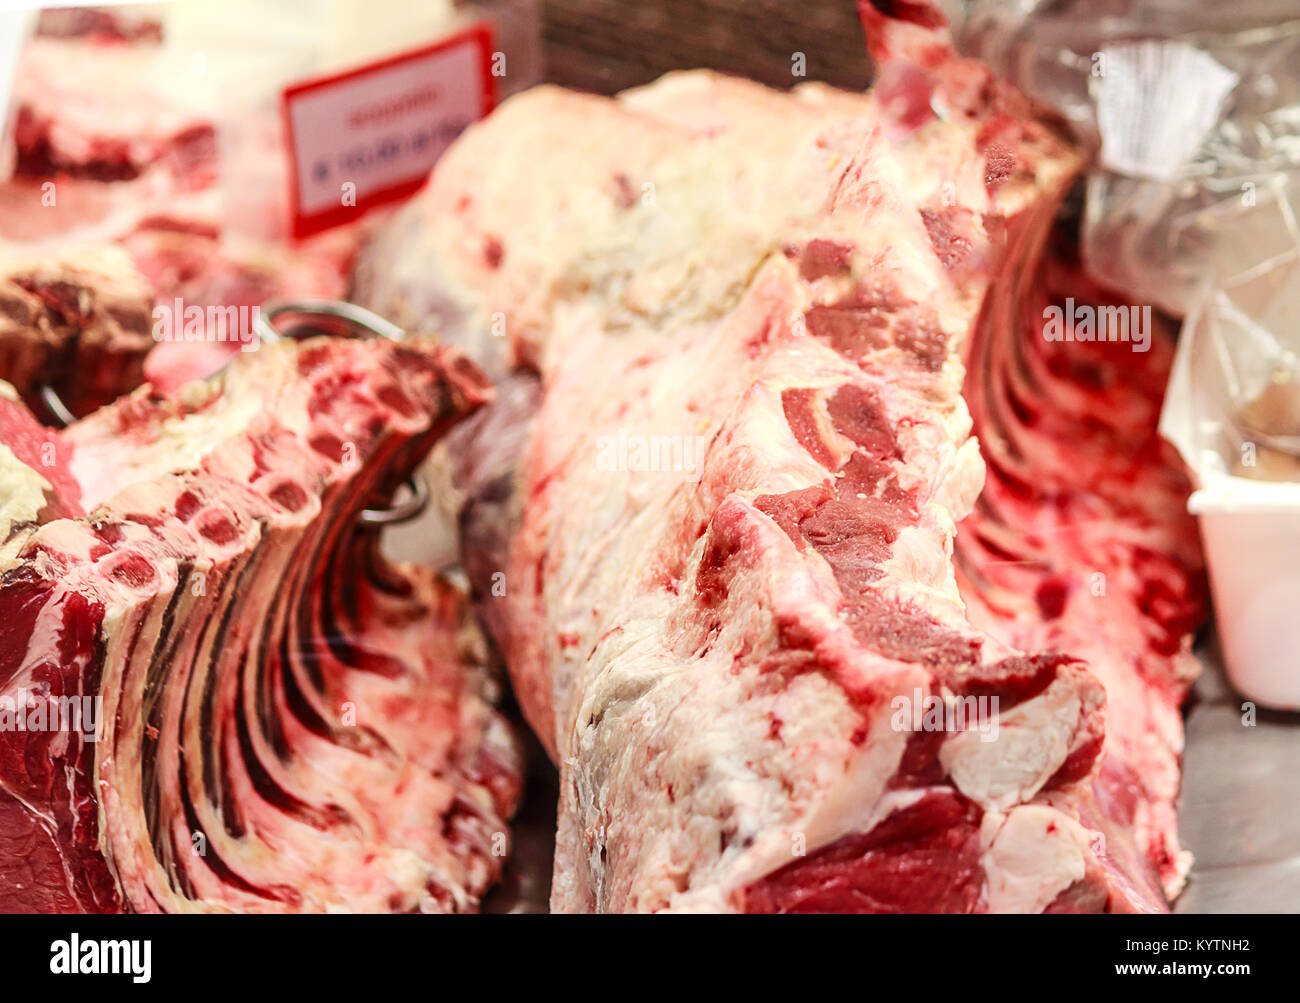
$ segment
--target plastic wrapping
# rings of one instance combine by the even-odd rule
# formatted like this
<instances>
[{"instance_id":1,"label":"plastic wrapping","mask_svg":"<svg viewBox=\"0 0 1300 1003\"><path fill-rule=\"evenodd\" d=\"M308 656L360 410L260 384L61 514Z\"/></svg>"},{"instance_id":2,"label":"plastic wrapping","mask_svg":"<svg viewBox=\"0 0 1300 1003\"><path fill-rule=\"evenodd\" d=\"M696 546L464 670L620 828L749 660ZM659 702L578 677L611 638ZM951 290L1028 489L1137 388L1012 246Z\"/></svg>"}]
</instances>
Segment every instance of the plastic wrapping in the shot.
<instances>
[{"instance_id":1,"label":"plastic wrapping","mask_svg":"<svg viewBox=\"0 0 1300 1003\"><path fill-rule=\"evenodd\" d=\"M971 0L948 6L961 47L1067 117L1082 137L1098 145L1098 162L1088 178L1082 249L1087 270L1098 280L1180 316L1189 312L1207 277L1225 285L1268 266L1290 239L1287 217L1295 208L1293 180L1300 171L1300 10L1294 0L1251 0L1230 4L1207 4L1189 0L1072 0L1062 3Z\"/></svg>"},{"instance_id":2,"label":"plastic wrapping","mask_svg":"<svg viewBox=\"0 0 1300 1003\"><path fill-rule=\"evenodd\" d=\"M1245 695L1272 706L1300 708L1300 674L1293 666L1300 628L1292 610L1300 599L1300 214L1300 6L1292 0L1247 0L1229 5L1180 0L1075 0L1008 4L991 0L947 3L959 45L1065 116L1098 154L1088 175L1081 231L1083 261L1092 277L1134 299L1186 318L1161 420L1161 432L1180 450L1198 486L1188 505L1200 518L1226 664L1232 681Z\"/></svg>"}]
</instances>

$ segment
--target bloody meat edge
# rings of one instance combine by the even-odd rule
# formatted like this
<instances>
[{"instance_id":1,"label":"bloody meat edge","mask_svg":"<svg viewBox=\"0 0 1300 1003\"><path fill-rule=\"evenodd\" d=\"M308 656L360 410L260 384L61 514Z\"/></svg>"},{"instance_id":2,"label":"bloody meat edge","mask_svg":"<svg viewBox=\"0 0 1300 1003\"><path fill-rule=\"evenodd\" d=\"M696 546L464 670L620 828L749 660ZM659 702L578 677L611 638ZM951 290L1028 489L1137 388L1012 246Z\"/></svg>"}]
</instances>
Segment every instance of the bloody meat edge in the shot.
<instances>
[{"instance_id":1,"label":"bloody meat edge","mask_svg":"<svg viewBox=\"0 0 1300 1003\"><path fill-rule=\"evenodd\" d=\"M881 81L866 97L806 84L787 94L704 72L677 74L609 101L543 87L509 101L446 154L427 189L362 256L355 289L362 301L413 328L435 328L504 380L502 398L448 438L466 564L526 715L560 768L561 798L551 906L558 911L1161 911L1187 871L1172 816L1197 559L1171 506L1185 486L1165 455L1148 477L1165 483L1160 502L1126 511L1107 494L1120 548L1096 568L1123 580L1103 614L1070 596L1082 552L1057 549L1024 612L972 575L986 568L1002 590L1011 579L956 535L985 479L962 388L967 354L1038 333L1021 313L1057 206L1082 159L1016 92L950 52L930 24L889 21L867 9ZM1124 648L1072 647L1104 616L1130 625L1097 635L1121 645L1152 632L1164 638L1133 664ZM990 443L997 497L1034 467L1013 451L1020 439ZM918 709L984 706L983 728L926 724ZM1152 550L1144 586L1128 581L1126 540L1143 536ZM1015 434L985 395L976 414L990 434ZM1114 437L1089 434L1086 450L1116 466ZM1089 365L1058 360L1060 392ZM1153 619L1144 588L1175 597ZM1055 483L1072 453L1057 429ZM973 532L1007 522L1003 504ZM1033 628L1054 612L1069 629ZM1149 394L1129 410L1150 421Z\"/></svg>"},{"instance_id":2,"label":"bloody meat edge","mask_svg":"<svg viewBox=\"0 0 1300 1003\"><path fill-rule=\"evenodd\" d=\"M318 339L274 344L238 358L219 378L161 397L145 387L59 433L40 428L13 395L0 400L0 459L6 467L0 589L0 907L6 911L178 911L471 910L498 875L520 779L519 751L510 730L493 708L480 644L458 593L426 571L385 561L356 521L357 511L392 489L451 424L487 399L478 371L448 348Z\"/></svg>"}]
</instances>

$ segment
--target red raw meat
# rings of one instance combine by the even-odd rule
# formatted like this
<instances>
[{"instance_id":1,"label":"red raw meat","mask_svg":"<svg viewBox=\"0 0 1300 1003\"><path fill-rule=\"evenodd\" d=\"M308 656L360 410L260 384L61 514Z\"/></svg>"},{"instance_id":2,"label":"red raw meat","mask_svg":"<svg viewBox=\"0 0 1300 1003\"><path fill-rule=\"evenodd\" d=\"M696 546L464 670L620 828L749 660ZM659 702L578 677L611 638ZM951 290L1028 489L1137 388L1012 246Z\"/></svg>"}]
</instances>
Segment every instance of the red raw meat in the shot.
<instances>
[{"instance_id":1,"label":"red raw meat","mask_svg":"<svg viewBox=\"0 0 1300 1003\"><path fill-rule=\"evenodd\" d=\"M1128 860L1130 873L1141 873L1144 860L1170 899L1181 891L1192 859L1178 842L1176 812L1182 737L1180 707L1198 671L1190 640L1209 612L1196 523L1185 507L1190 486L1179 456L1156 432L1162 397L1172 357L1172 333L1163 323L1151 331L1148 351L1134 351L1133 343L1048 341L1042 334L1044 308L1069 296L1096 309L1127 305L1083 278L1060 240L1041 277L1018 301L989 305L970 359L964 395L972 411L988 469L984 490L956 536L958 581L971 621L1008 644L1026 650L1056 649L1080 656L1107 690L1106 739L1088 816L1105 835L1107 855Z\"/></svg>"},{"instance_id":2,"label":"red raw meat","mask_svg":"<svg viewBox=\"0 0 1300 1003\"><path fill-rule=\"evenodd\" d=\"M880 55L908 59L887 102L806 85L787 95L708 74L678 74L612 102L544 88L508 102L448 152L426 191L364 255L356 286L365 303L413 328L433 327L504 379L502 399L448 439L466 563L525 712L560 768L561 799L551 906L560 911L1122 911L1163 909L1187 866L1171 825L1189 637L1199 615L1195 537L1177 506L1186 484L1164 453L1128 476L1127 491L1159 484L1158 497L1122 508L1126 449L1111 434L1042 424L1038 452L1006 462L1027 422L1002 418L1007 394L966 391L989 441L990 494L959 535L985 479L962 389L969 355L971 379L1019 377L1020 359L1053 356L1029 321L1041 306L1033 284L1054 211L1083 159L1019 94L953 54L915 3L900 23L865 10ZM998 552L975 547L976 533L1004 526L1016 562L1058 498L1035 496L1032 485L1060 482L1071 504L1098 510L1096 568L1113 578L1112 628L1088 635L1099 614L1077 602L1080 551L1065 539L1004 608ZM1141 420L1142 438L1152 442L1150 386L1104 394L1087 384L1118 367L1109 359L1057 358L1058 381L1037 380L1017 406L1082 419L1098 405ZM944 717L987 705L984 732ZM1154 386L1164 349L1134 365ZM1029 490L1018 518L1007 518L1005 494ZM1067 480L1071 471L1111 471L1106 481ZM914 711L938 706L936 725Z\"/></svg>"},{"instance_id":3,"label":"red raw meat","mask_svg":"<svg viewBox=\"0 0 1300 1003\"><path fill-rule=\"evenodd\" d=\"M386 561L355 516L406 477L438 436L487 397L478 372L451 351L424 344L319 339L270 345L239 359L218 378L169 397L144 388L58 433L41 430L16 402L0 400L0 457L6 486L0 557L0 909L13 912L133 911L467 911L499 874L520 781L519 749L509 728L493 708L484 654L459 592L427 571Z\"/></svg>"},{"instance_id":4,"label":"red raw meat","mask_svg":"<svg viewBox=\"0 0 1300 1003\"><path fill-rule=\"evenodd\" d=\"M200 97L194 95L196 79L162 58L159 46L105 40L102 36L37 36L24 49L13 95L18 174L45 178L61 174L75 178L114 181L134 179L151 170L163 172L176 187L189 191L207 186L213 180L217 155L214 129Z\"/></svg>"},{"instance_id":5,"label":"red raw meat","mask_svg":"<svg viewBox=\"0 0 1300 1003\"><path fill-rule=\"evenodd\" d=\"M218 186L213 117L218 107L216 96L204 90L204 79L168 60L148 29L126 17L67 17L48 18L47 31L26 46L16 96L18 177L0 187L0 237L14 244L12 270L30 270L55 257L68 271L97 270L102 246L113 243L126 249L154 296L147 305L174 314L175 308L256 307L271 299L294 297L342 298L346 293L353 255L377 216L291 246L257 236L274 230L266 219L234 219L227 191ZM217 371L249 335L248 324L226 337L163 341L143 369L140 356L153 345L118 337L113 344L130 353L99 372L93 393L82 402L66 401L77 414L136 387L144 376L162 391ZM266 138L240 154L266 162L258 175L274 179L283 167L277 121L271 115L261 124ZM21 356L12 368L0 363L0 376L26 386L24 370L49 354L30 327L19 327L33 337L13 348ZM76 324L67 324L63 343L79 342ZM83 247L91 247L89 264L81 261ZM86 366L95 366L95 357L87 351Z\"/></svg>"},{"instance_id":6,"label":"red raw meat","mask_svg":"<svg viewBox=\"0 0 1300 1003\"><path fill-rule=\"evenodd\" d=\"M144 357L156 345L152 335L154 294L125 253L111 246L53 255L25 255L0 265L0 376L14 386L35 413L46 414L40 395L41 387L49 385L75 414L86 413L113 400L142 382Z\"/></svg>"}]
</instances>

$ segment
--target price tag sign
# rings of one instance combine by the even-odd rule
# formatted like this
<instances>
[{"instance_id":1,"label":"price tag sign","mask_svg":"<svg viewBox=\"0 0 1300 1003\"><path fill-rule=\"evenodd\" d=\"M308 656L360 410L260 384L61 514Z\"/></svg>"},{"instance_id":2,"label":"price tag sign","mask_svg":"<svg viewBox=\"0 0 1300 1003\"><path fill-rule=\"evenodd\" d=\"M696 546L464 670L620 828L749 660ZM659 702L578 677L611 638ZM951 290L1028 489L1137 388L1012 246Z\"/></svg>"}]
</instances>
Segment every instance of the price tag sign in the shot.
<instances>
[{"instance_id":1,"label":"price tag sign","mask_svg":"<svg viewBox=\"0 0 1300 1003\"><path fill-rule=\"evenodd\" d=\"M284 89L282 107L289 150L292 229L298 239L354 220L372 206L407 198L422 186L437 159L464 129L490 111L495 103L495 79L492 73L493 35L490 23L483 21L431 45L337 74L294 84Z\"/></svg>"}]
</instances>

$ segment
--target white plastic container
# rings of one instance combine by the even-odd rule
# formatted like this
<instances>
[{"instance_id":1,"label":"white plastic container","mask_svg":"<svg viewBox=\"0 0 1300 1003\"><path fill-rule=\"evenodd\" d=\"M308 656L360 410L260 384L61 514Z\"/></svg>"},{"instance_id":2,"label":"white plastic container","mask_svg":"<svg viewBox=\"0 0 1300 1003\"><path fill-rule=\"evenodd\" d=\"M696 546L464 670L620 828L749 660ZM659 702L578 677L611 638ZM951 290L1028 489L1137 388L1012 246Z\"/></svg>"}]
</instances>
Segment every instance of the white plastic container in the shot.
<instances>
[{"instance_id":1,"label":"white plastic container","mask_svg":"<svg viewBox=\"0 0 1300 1003\"><path fill-rule=\"evenodd\" d=\"M1246 698L1275 709L1300 710L1300 485L1247 483L1246 493L1225 490L1222 486L1193 493L1188 507L1199 519L1208 568L1222 653L1231 684Z\"/></svg>"},{"instance_id":2,"label":"white plastic container","mask_svg":"<svg viewBox=\"0 0 1300 1003\"><path fill-rule=\"evenodd\" d=\"M1300 479L1264 480L1236 475L1257 463L1265 444L1251 441L1250 433L1241 431L1241 406L1256 398L1276 370L1297 371L1300 361L1288 345L1298 332L1289 312L1296 278L1295 261L1285 260L1267 276L1270 286L1209 293L1188 317L1181 335L1160 424L1161 433L1180 450L1197 487L1189 500L1189 510L1199 519L1224 663L1230 681L1243 697L1273 709L1300 710Z\"/></svg>"}]
</instances>

